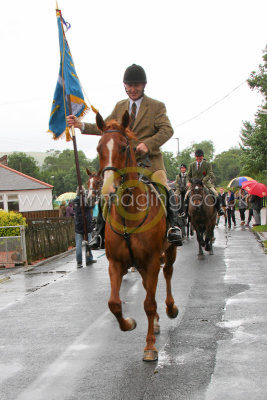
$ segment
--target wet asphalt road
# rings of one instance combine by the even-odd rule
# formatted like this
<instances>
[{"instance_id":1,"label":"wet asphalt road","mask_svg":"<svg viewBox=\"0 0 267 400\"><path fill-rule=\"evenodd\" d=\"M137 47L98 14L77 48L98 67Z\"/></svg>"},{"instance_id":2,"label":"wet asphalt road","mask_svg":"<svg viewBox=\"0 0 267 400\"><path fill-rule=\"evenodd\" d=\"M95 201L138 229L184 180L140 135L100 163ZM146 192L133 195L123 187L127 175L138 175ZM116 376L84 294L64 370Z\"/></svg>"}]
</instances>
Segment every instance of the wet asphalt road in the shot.
<instances>
[{"instance_id":1,"label":"wet asphalt road","mask_svg":"<svg viewBox=\"0 0 267 400\"><path fill-rule=\"evenodd\" d=\"M179 399L206 400L219 399L262 400L267 398L266 370L267 340L267 298L266 294L267 272L266 256L253 233L246 229L237 228L227 232L222 224L216 230L216 239L213 256L197 257L197 246L195 237L188 240L178 252L172 284L174 297L180 311L178 318L174 320L168 319L165 313L165 282L161 271L157 294L158 309L160 316L161 333L157 336L158 362L146 363L142 361L147 325L143 304L145 293L138 273L129 272L123 281L121 292L124 315L134 317L138 327L132 332L121 332L116 321L107 306L109 295L109 282L106 259L103 250L93 252L98 261L95 265L77 270L74 253L23 273L15 274L0 284L0 386L1 400L62 400L107 399L122 400Z\"/></svg>"}]
</instances>

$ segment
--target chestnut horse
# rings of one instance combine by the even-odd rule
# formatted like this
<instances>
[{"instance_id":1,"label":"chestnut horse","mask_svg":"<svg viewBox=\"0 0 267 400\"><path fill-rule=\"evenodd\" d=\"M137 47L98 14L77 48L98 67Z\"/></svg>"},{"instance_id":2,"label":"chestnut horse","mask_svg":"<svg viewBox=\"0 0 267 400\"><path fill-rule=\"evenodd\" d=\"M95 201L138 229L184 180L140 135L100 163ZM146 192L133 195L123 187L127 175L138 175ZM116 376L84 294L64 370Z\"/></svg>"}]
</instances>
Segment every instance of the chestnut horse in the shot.
<instances>
[{"instance_id":1,"label":"chestnut horse","mask_svg":"<svg viewBox=\"0 0 267 400\"><path fill-rule=\"evenodd\" d=\"M101 174L99 173L91 172L86 168L87 175L89 176L87 183L88 192L87 196L87 200L92 207L99 198L100 197L103 180Z\"/></svg>"},{"instance_id":2,"label":"chestnut horse","mask_svg":"<svg viewBox=\"0 0 267 400\"><path fill-rule=\"evenodd\" d=\"M196 232L198 244L199 244L199 251L198 255L203 255L202 247L206 246L204 250L209 251L209 254L213 254L212 244L214 237L214 229L216 222L217 211L214 206L216 200L212 194L208 192L207 188L204 188L202 180L196 180L198 179L192 181L190 194L188 199L189 203L188 212L193 226Z\"/></svg>"},{"instance_id":3,"label":"chestnut horse","mask_svg":"<svg viewBox=\"0 0 267 400\"><path fill-rule=\"evenodd\" d=\"M107 207L105 234L106 242L106 253L109 263L109 271L111 287L111 292L108 304L111 311L116 318L122 331L130 331L136 327L136 322L132 317L124 318L122 311L122 303L119 295L122 279L131 266L135 266L142 278L143 285L146 291L144 307L148 320L148 327L144 352L143 360L148 361L158 360L158 352L155 346L155 333L159 332L157 305L155 297L160 267L160 259L163 253L165 262L163 271L166 282L167 293L166 298L166 313L170 318L174 318L179 314L173 298L171 288L171 280L173 272L173 264L176 258L176 246L167 242L166 234L167 226L164 204L160 200L156 190L150 185L141 181L131 141L137 137L128 129L129 121L129 115L126 110L122 118L121 124L113 120L105 124L99 112L96 117L97 125L102 134L97 148L100 162L100 170L103 176L102 194L106 199L106 209Z\"/></svg>"}]
</instances>

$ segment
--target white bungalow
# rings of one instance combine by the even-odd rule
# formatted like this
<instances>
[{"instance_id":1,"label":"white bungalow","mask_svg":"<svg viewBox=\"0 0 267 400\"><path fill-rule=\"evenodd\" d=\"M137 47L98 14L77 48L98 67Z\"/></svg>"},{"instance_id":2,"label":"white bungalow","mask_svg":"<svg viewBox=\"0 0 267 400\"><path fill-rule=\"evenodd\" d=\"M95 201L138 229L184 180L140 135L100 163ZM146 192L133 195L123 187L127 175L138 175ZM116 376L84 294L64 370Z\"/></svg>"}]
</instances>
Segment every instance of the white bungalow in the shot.
<instances>
[{"instance_id":1,"label":"white bungalow","mask_svg":"<svg viewBox=\"0 0 267 400\"><path fill-rule=\"evenodd\" d=\"M29 176L0 163L0 209L4 209L6 211L10 211L12 210L22 212L46 210L53 210L52 195L53 186Z\"/></svg>"}]
</instances>

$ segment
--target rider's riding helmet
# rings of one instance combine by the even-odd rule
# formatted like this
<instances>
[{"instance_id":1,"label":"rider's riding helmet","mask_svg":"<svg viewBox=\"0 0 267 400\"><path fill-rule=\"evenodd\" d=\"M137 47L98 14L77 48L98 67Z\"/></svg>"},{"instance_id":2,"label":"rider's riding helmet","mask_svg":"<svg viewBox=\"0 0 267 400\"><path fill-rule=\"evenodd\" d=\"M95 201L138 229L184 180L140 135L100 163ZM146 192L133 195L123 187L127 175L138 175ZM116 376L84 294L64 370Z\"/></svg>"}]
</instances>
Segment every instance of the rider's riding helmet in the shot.
<instances>
[{"instance_id":1,"label":"rider's riding helmet","mask_svg":"<svg viewBox=\"0 0 267 400\"><path fill-rule=\"evenodd\" d=\"M197 149L195 152L195 156L197 157L204 156L204 153L202 149Z\"/></svg>"},{"instance_id":2,"label":"rider's riding helmet","mask_svg":"<svg viewBox=\"0 0 267 400\"><path fill-rule=\"evenodd\" d=\"M127 68L124 74L123 81L123 83L128 84L137 84L139 83L146 84L147 82L146 74L144 70L141 66L134 64L133 64Z\"/></svg>"},{"instance_id":3,"label":"rider's riding helmet","mask_svg":"<svg viewBox=\"0 0 267 400\"><path fill-rule=\"evenodd\" d=\"M180 168L183 167L187 169L187 168L186 164L182 164L181 163Z\"/></svg>"}]
</instances>

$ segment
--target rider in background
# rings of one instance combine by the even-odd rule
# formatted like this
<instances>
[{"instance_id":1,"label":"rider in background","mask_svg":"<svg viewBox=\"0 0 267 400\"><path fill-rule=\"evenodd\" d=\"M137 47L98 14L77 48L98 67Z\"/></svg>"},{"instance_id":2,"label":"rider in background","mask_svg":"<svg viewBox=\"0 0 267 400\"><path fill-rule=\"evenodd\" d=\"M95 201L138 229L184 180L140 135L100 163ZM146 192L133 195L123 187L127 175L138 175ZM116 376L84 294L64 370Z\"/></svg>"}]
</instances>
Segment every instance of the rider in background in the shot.
<instances>
[{"instance_id":1,"label":"rider in background","mask_svg":"<svg viewBox=\"0 0 267 400\"><path fill-rule=\"evenodd\" d=\"M184 210L185 206L184 201L186 191L187 179L187 168L186 164L181 164L180 168L180 172L176 177L175 182L176 192L179 197L179 205L181 210Z\"/></svg>"},{"instance_id":2,"label":"rider in background","mask_svg":"<svg viewBox=\"0 0 267 400\"><path fill-rule=\"evenodd\" d=\"M187 198L191 185L191 184L194 179L198 179L202 181L204 186L209 189L214 196L215 200L215 205L218 215L224 215L224 213L220 206L220 203L216 189L212 183L214 176L211 165L208 161L204 159L204 153L202 149L197 149L195 152L195 156L196 160L190 164L189 169L187 176L187 187L188 191L186 194L186 198Z\"/></svg>"},{"instance_id":3,"label":"rider in background","mask_svg":"<svg viewBox=\"0 0 267 400\"><path fill-rule=\"evenodd\" d=\"M127 68L124 74L123 81L124 86L128 99L123 100L118 102L110 115L105 120L106 122L113 120L121 121L123 114L127 110L132 118L129 127L135 134L138 140L135 144L137 161L142 160L145 156L149 155L151 166L148 167L151 173L150 177L152 181L162 184L167 190L167 216L170 226L167 235L168 241L178 246L182 246L182 234L178 220L178 207L174 193L168 186L166 172L160 148L173 134L173 129L166 113L166 106L161 102L148 97L144 93L147 80L145 71L141 66L134 64ZM74 115L69 115L67 119L68 126L73 126L80 129L82 134L93 135L101 135L96 125L97 124L83 123L77 119Z\"/></svg>"}]
</instances>

